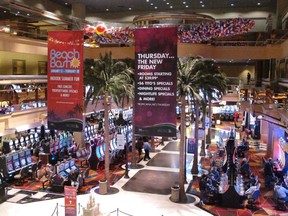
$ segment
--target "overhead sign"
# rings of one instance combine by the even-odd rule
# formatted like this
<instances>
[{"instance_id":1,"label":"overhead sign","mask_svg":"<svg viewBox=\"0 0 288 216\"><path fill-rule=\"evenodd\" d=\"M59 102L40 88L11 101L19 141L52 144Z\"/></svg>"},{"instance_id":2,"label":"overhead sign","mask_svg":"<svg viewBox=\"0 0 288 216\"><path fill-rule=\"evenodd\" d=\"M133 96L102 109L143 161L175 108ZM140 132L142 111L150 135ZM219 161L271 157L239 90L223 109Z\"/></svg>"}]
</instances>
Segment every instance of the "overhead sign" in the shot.
<instances>
[{"instance_id":1,"label":"overhead sign","mask_svg":"<svg viewBox=\"0 0 288 216\"><path fill-rule=\"evenodd\" d=\"M48 128L50 129L76 131L83 131L83 54L84 40L83 31L52 31L48 33L48 85L47 89L48 93L47 107L48 111Z\"/></svg>"},{"instance_id":2,"label":"overhead sign","mask_svg":"<svg viewBox=\"0 0 288 216\"><path fill-rule=\"evenodd\" d=\"M167 28L155 28L135 29L135 72L136 70L135 79L135 113L134 117L135 133L142 135L149 135L175 137L176 135L176 108L177 102L176 98L177 82L177 29L173 27Z\"/></svg>"}]
</instances>

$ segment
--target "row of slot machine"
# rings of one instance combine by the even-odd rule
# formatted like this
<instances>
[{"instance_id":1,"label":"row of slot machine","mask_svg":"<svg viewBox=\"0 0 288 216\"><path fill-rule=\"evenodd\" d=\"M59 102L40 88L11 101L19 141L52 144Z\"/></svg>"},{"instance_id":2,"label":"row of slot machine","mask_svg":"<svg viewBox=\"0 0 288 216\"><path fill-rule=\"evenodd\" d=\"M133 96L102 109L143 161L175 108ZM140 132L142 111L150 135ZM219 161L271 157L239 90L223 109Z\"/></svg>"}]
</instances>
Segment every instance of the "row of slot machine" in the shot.
<instances>
[{"instance_id":1,"label":"row of slot machine","mask_svg":"<svg viewBox=\"0 0 288 216\"><path fill-rule=\"evenodd\" d=\"M124 135L127 143L131 143L132 142L133 134L133 129L131 124L121 127L118 128L118 135L119 133L123 135Z\"/></svg>"},{"instance_id":2,"label":"row of slot machine","mask_svg":"<svg viewBox=\"0 0 288 216\"><path fill-rule=\"evenodd\" d=\"M5 177L6 178L10 178L14 176L22 167L28 166L30 167L31 166L33 162L32 159L31 150L29 149L23 149L18 151L4 155L3 154L0 158L0 168L2 171Z\"/></svg>"},{"instance_id":3,"label":"row of slot machine","mask_svg":"<svg viewBox=\"0 0 288 216\"><path fill-rule=\"evenodd\" d=\"M86 143L87 142L98 134L97 131L98 133L98 125L91 124L93 125L87 125L84 129L84 134Z\"/></svg>"},{"instance_id":4,"label":"row of slot machine","mask_svg":"<svg viewBox=\"0 0 288 216\"><path fill-rule=\"evenodd\" d=\"M71 159L64 161L56 165L55 169L56 173L57 174L58 174L64 177L65 178L67 178L72 169L76 170L80 170L79 169L76 165L76 162L74 158L71 158Z\"/></svg>"},{"instance_id":5,"label":"row of slot machine","mask_svg":"<svg viewBox=\"0 0 288 216\"><path fill-rule=\"evenodd\" d=\"M73 145L73 134L68 131L61 131L63 132L59 132L55 137L50 139L49 144L49 152L45 152L45 153L49 153L53 154L62 149L65 147L69 148L70 147Z\"/></svg>"},{"instance_id":6,"label":"row of slot machine","mask_svg":"<svg viewBox=\"0 0 288 216\"><path fill-rule=\"evenodd\" d=\"M38 143L40 141L39 134L37 133L32 133L25 136L22 136L19 138L10 139L9 142L9 147L4 154L9 153L9 152L18 150L25 147L28 148L32 148L34 144ZM5 145L4 143L3 141L3 145Z\"/></svg>"}]
</instances>

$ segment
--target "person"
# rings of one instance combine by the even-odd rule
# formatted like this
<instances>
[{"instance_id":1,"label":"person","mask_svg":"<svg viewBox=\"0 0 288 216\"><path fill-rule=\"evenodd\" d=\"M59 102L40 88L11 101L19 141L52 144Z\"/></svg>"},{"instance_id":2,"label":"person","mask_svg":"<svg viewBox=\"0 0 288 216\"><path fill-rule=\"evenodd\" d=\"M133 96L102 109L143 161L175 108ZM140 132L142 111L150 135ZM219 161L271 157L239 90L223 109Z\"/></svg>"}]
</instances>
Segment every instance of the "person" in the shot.
<instances>
[{"instance_id":1,"label":"person","mask_svg":"<svg viewBox=\"0 0 288 216\"><path fill-rule=\"evenodd\" d=\"M79 184L78 180L79 172L77 171L73 168L72 167L71 171L68 176L68 181L72 182L71 183L71 186L77 187L76 188L78 191Z\"/></svg>"},{"instance_id":2,"label":"person","mask_svg":"<svg viewBox=\"0 0 288 216\"><path fill-rule=\"evenodd\" d=\"M271 188L271 182L272 182L274 177L275 177L273 170L273 165L272 158L269 158L267 162L265 164L264 169L265 183L265 187L267 188Z\"/></svg>"},{"instance_id":3,"label":"person","mask_svg":"<svg viewBox=\"0 0 288 216\"><path fill-rule=\"evenodd\" d=\"M144 145L143 140L143 138L141 137L140 136L136 143L136 147L138 152L138 156L140 157L142 153L143 143Z\"/></svg>"},{"instance_id":4,"label":"person","mask_svg":"<svg viewBox=\"0 0 288 216\"><path fill-rule=\"evenodd\" d=\"M248 188L245 192L245 196L246 195L248 199L252 198L255 191L260 190L261 183L259 182L258 181L257 185L253 185Z\"/></svg>"},{"instance_id":5,"label":"person","mask_svg":"<svg viewBox=\"0 0 288 216\"><path fill-rule=\"evenodd\" d=\"M147 138L146 139L145 137L143 146L145 153L144 158L144 162L145 161L152 159L150 157L150 153L151 147L149 143Z\"/></svg>"},{"instance_id":6,"label":"person","mask_svg":"<svg viewBox=\"0 0 288 216\"><path fill-rule=\"evenodd\" d=\"M248 71L247 76L247 84L250 84L251 75Z\"/></svg>"},{"instance_id":7,"label":"person","mask_svg":"<svg viewBox=\"0 0 288 216\"><path fill-rule=\"evenodd\" d=\"M277 182L277 183L274 188L274 192L273 196L275 200L279 199L283 199L287 205L288 202L288 198L287 193L288 195L288 189L287 189L281 185L281 182Z\"/></svg>"}]
</instances>

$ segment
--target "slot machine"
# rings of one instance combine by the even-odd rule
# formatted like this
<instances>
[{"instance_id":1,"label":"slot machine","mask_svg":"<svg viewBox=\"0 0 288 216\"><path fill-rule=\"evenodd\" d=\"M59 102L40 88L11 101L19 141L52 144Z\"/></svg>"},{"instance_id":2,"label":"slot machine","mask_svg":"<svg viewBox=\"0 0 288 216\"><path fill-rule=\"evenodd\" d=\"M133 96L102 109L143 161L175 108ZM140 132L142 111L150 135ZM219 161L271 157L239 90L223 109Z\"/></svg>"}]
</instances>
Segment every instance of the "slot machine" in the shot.
<instances>
[{"instance_id":1,"label":"slot machine","mask_svg":"<svg viewBox=\"0 0 288 216\"><path fill-rule=\"evenodd\" d=\"M68 175L65 171L65 164L64 163L60 163L57 167L57 174L58 174L64 177L67 177Z\"/></svg>"},{"instance_id":2,"label":"slot machine","mask_svg":"<svg viewBox=\"0 0 288 216\"><path fill-rule=\"evenodd\" d=\"M67 174L68 176L71 171L70 165L70 161L66 161L64 164L64 169Z\"/></svg>"},{"instance_id":3,"label":"slot machine","mask_svg":"<svg viewBox=\"0 0 288 216\"><path fill-rule=\"evenodd\" d=\"M19 143L20 141L20 146L22 147L26 146L24 137L22 137L24 136L20 137Z\"/></svg>"},{"instance_id":4,"label":"slot machine","mask_svg":"<svg viewBox=\"0 0 288 216\"><path fill-rule=\"evenodd\" d=\"M60 134L59 137L59 144L60 148L63 148L64 146L64 138L62 134Z\"/></svg>"},{"instance_id":5,"label":"slot machine","mask_svg":"<svg viewBox=\"0 0 288 216\"><path fill-rule=\"evenodd\" d=\"M19 159L19 155L20 154L16 153L12 155L13 166L15 171L19 170L21 168Z\"/></svg>"},{"instance_id":6,"label":"slot machine","mask_svg":"<svg viewBox=\"0 0 288 216\"><path fill-rule=\"evenodd\" d=\"M76 166L76 162L74 158L73 158L69 161L70 165L69 163L70 169L73 169L78 170L78 167Z\"/></svg>"},{"instance_id":7,"label":"slot machine","mask_svg":"<svg viewBox=\"0 0 288 216\"><path fill-rule=\"evenodd\" d=\"M31 164L32 162L31 154L31 150L27 149L26 151L25 149L25 156L27 165Z\"/></svg>"},{"instance_id":8,"label":"slot machine","mask_svg":"<svg viewBox=\"0 0 288 216\"><path fill-rule=\"evenodd\" d=\"M6 158L6 165L7 175L11 177L13 172L14 172L13 159L12 155L7 155Z\"/></svg>"},{"instance_id":9,"label":"slot machine","mask_svg":"<svg viewBox=\"0 0 288 216\"><path fill-rule=\"evenodd\" d=\"M23 167L27 165L26 160L25 151L20 151L19 154L20 166Z\"/></svg>"},{"instance_id":10,"label":"slot machine","mask_svg":"<svg viewBox=\"0 0 288 216\"><path fill-rule=\"evenodd\" d=\"M31 134L29 135L31 144L33 147L33 145L35 142L35 140L33 134Z\"/></svg>"},{"instance_id":11,"label":"slot machine","mask_svg":"<svg viewBox=\"0 0 288 216\"><path fill-rule=\"evenodd\" d=\"M89 141L90 137L88 136L88 132L87 125L84 129L84 134L86 142L87 141Z\"/></svg>"},{"instance_id":12,"label":"slot machine","mask_svg":"<svg viewBox=\"0 0 288 216\"><path fill-rule=\"evenodd\" d=\"M11 151L15 150L15 147L14 142L15 141L11 140L9 142L10 149Z\"/></svg>"},{"instance_id":13,"label":"slot machine","mask_svg":"<svg viewBox=\"0 0 288 216\"><path fill-rule=\"evenodd\" d=\"M105 154L106 146L104 140L100 139L97 144L96 151L96 155L99 160L102 161L105 159Z\"/></svg>"},{"instance_id":14,"label":"slot machine","mask_svg":"<svg viewBox=\"0 0 288 216\"><path fill-rule=\"evenodd\" d=\"M35 141L38 142L39 142L40 138L39 140L39 136L38 133L35 133L34 136Z\"/></svg>"},{"instance_id":15,"label":"slot machine","mask_svg":"<svg viewBox=\"0 0 288 216\"><path fill-rule=\"evenodd\" d=\"M25 146L30 147L31 145L31 141L29 136L28 134L25 138Z\"/></svg>"}]
</instances>

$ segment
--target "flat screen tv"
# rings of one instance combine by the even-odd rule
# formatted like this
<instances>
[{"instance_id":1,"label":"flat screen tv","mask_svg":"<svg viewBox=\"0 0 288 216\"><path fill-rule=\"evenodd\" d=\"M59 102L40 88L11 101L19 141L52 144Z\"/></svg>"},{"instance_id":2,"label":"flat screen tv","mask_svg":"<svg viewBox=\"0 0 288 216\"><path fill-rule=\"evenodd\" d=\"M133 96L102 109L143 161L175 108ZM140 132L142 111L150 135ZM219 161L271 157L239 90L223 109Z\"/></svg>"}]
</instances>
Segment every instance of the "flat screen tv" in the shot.
<instances>
[{"instance_id":1,"label":"flat screen tv","mask_svg":"<svg viewBox=\"0 0 288 216\"><path fill-rule=\"evenodd\" d=\"M20 168L20 164L19 161L14 161L14 169L19 169Z\"/></svg>"},{"instance_id":2,"label":"flat screen tv","mask_svg":"<svg viewBox=\"0 0 288 216\"><path fill-rule=\"evenodd\" d=\"M7 168L8 172L12 172L14 170L13 165L12 163L8 163L7 166Z\"/></svg>"},{"instance_id":3,"label":"flat screen tv","mask_svg":"<svg viewBox=\"0 0 288 216\"><path fill-rule=\"evenodd\" d=\"M21 164L21 167L26 166L26 159L25 158L21 158L20 160Z\"/></svg>"},{"instance_id":4,"label":"flat screen tv","mask_svg":"<svg viewBox=\"0 0 288 216\"><path fill-rule=\"evenodd\" d=\"M26 157L27 164L33 163L32 162L31 156L27 156L29 157Z\"/></svg>"}]
</instances>

